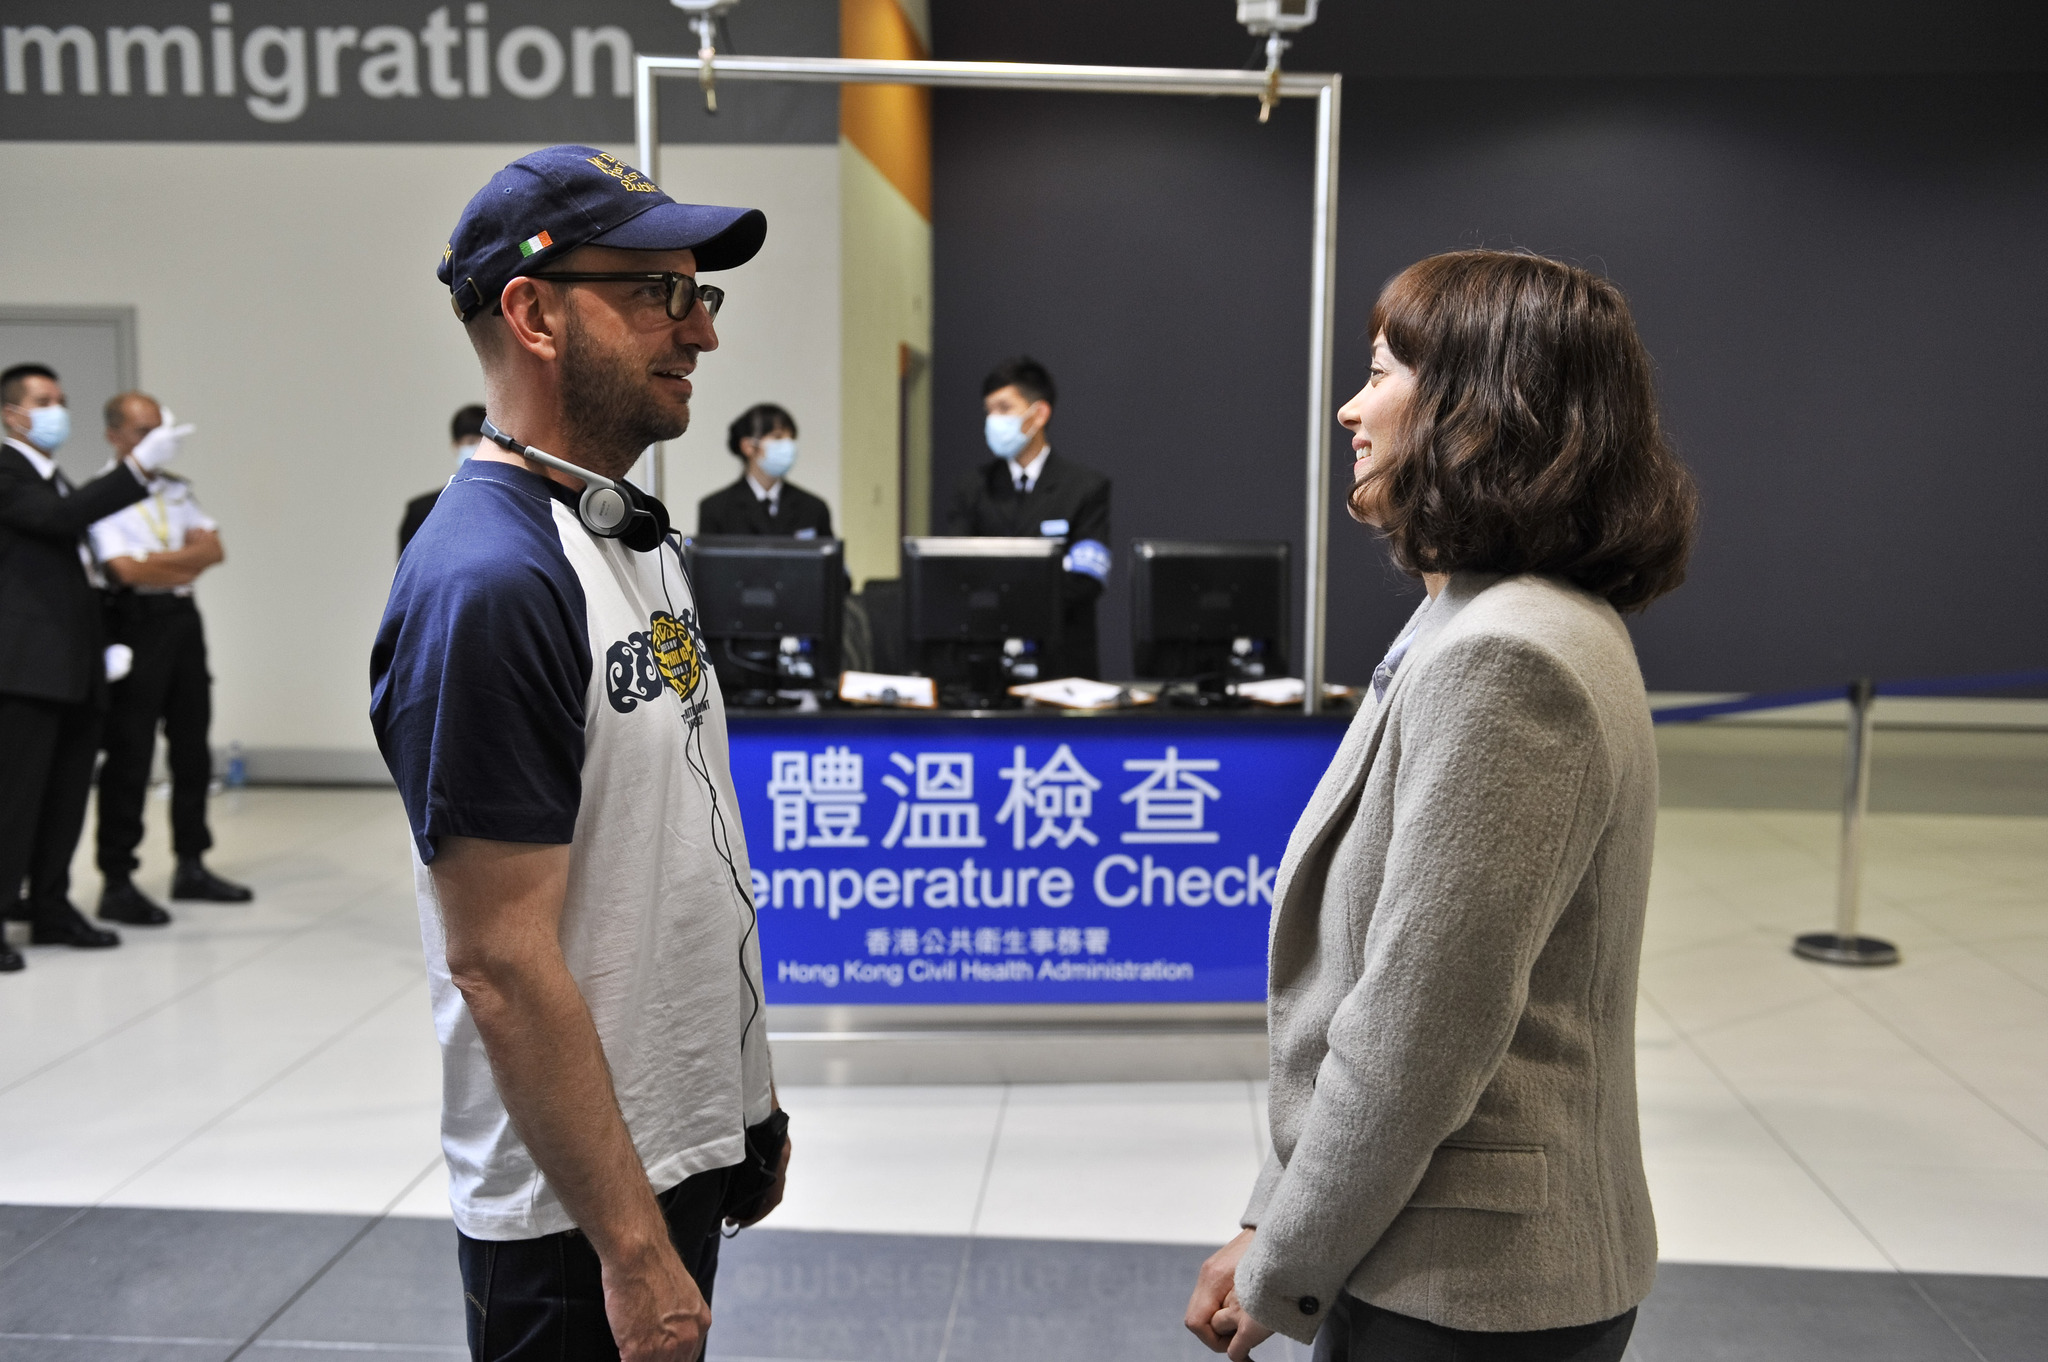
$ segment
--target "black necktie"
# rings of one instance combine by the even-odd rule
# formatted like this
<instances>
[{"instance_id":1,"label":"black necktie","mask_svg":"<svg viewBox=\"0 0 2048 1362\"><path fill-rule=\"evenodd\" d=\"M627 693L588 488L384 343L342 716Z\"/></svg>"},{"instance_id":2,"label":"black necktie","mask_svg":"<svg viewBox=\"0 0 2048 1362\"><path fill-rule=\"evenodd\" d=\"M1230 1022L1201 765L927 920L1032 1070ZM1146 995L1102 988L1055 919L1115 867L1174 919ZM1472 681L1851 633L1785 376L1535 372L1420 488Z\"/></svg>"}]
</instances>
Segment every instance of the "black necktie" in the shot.
<instances>
[{"instance_id":1,"label":"black necktie","mask_svg":"<svg viewBox=\"0 0 2048 1362\"><path fill-rule=\"evenodd\" d=\"M69 495L74 489L62 472L60 468L53 468L51 476L51 482L60 495Z\"/></svg>"}]
</instances>

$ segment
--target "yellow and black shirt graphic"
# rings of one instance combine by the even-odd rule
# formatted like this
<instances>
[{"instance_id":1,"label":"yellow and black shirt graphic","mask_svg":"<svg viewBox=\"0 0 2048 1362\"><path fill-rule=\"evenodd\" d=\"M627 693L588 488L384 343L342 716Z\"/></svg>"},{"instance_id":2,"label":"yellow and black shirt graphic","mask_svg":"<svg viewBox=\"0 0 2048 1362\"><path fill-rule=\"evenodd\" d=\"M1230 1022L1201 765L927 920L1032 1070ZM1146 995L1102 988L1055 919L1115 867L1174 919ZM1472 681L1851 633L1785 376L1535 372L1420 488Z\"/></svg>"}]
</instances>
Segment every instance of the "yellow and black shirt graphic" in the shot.
<instances>
[{"instance_id":1,"label":"yellow and black shirt graphic","mask_svg":"<svg viewBox=\"0 0 2048 1362\"><path fill-rule=\"evenodd\" d=\"M639 704L659 699L664 687L673 690L682 704L684 720L694 726L700 722L708 704L704 641L693 612L685 606L680 616L657 610L650 617L648 630L630 632L625 639L613 643L606 652L606 691L610 705L620 713L631 713Z\"/></svg>"}]
</instances>

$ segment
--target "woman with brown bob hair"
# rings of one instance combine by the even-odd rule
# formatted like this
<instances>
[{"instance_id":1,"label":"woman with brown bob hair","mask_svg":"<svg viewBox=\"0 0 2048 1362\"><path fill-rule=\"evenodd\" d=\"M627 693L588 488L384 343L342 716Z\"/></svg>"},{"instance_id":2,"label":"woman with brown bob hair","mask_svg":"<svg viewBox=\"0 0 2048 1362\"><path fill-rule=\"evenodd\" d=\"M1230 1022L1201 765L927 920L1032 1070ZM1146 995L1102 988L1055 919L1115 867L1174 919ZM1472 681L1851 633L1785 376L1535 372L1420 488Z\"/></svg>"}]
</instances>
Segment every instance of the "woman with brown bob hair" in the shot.
<instances>
[{"instance_id":1,"label":"woman with brown bob hair","mask_svg":"<svg viewBox=\"0 0 2048 1362\"><path fill-rule=\"evenodd\" d=\"M1638 610L1681 583L1694 532L1696 491L1660 432L1650 365L1619 290L1589 272L1533 255L1471 250L1424 259L1391 281L1374 309L1372 374L1338 416L1354 438L1352 514L1383 533L1397 565L1422 578L1429 593L1374 674L1372 690L1294 831L1274 885L1269 990L1271 1154L1242 1217L1244 1231L1203 1265L1185 1322L1209 1347L1241 1360L1275 1331L1309 1344L1327 1362L1610 1362L1621 1357L1655 1269L1655 1230L1641 1162L1634 1073L1634 1006L1656 810L1656 756L1644 686L1620 612Z\"/></svg>"}]
</instances>

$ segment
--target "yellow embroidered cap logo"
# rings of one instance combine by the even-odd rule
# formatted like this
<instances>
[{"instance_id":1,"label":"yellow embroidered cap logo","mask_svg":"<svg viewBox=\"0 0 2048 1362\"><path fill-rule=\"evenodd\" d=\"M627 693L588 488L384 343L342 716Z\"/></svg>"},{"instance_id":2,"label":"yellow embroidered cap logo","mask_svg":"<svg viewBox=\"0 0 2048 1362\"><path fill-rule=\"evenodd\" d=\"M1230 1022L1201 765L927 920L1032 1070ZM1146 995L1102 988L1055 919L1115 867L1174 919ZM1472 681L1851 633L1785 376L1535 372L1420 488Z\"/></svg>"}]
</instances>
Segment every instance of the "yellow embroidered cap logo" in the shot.
<instances>
[{"instance_id":1,"label":"yellow embroidered cap logo","mask_svg":"<svg viewBox=\"0 0 2048 1362\"><path fill-rule=\"evenodd\" d=\"M660 192L657 186L650 182L636 169L608 153L601 153L587 159L588 163L620 182L621 187L631 192Z\"/></svg>"}]
</instances>

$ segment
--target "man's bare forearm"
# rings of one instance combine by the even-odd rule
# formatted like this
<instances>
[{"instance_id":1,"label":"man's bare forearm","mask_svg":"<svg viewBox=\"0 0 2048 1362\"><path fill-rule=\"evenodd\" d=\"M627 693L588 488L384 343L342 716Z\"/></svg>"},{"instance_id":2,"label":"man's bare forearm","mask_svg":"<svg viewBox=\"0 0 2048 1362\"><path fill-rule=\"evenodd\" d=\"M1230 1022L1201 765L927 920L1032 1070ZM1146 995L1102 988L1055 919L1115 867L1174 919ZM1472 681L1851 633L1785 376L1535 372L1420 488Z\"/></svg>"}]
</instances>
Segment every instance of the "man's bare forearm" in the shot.
<instances>
[{"instance_id":1,"label":"man's bare forearm","mask_svg":"<svg viewBox=\"0 0 2048 1362\"><path fill-rule=\"evenodd\" d=\"M188 532L184 552L195 554L194 562L199 571L223 562L225 555L217 530L193 530Z\"/></svg>"},{"instance_id":2,"label":"man's bare forearm","mask_svg":"<svg viewBox=\"0 0 2048 1362\"><path fill-rule=\"evenodd\" d=\"M142 559L118 555L107 562L108 571L121 583L133 587L171 588L190 585L207 569L223 561L225 555L216 531L193 530L188 534L186 544L179 549L156 552Z\"/></svg>"},{"instance_id":3,"label":"man's bare forearm","mask_svg":"<svg viewBox=\"0 0 2048 1362\"><path fill-rule=\"evenodd\" d=\"M568 1212L605 1260L628 1256L667 1236L641 1162L619 1111L611 1078L591 1016L566 967L537 964L512 969L484 988L465 991L503 1101L519 1133Z\"/></svg>"},{"instance_id":4,"label":"man's bare forearm","mask_svg":"<svg viewBox=\"0 0 2048 1362\"><path fill-rule=\"evenodd\" d=\"M188 585L195 581L205 565L184 556L186 550L151 555L146 559L122 557L109 560L107 566L110 573L122 584L133 587L169 588Z\"/></svg>"},{"instance_id":5,"label":"man's bare forearm","mask_svg":"<svg viewBox=\"0 0 2048 1362\"><path fill-rule=\"evenodd\" d=\"M560 951L557 935L569 848L529 847L446 838L433 867L447 922L449 966L481 1036L497 1087L515 1127L570 1216L606 1262L624 1262L667 1245L666 1229L620 1111L594 1022Z\"/></svg>"}]
</instances>

